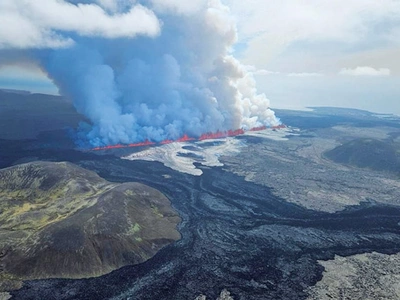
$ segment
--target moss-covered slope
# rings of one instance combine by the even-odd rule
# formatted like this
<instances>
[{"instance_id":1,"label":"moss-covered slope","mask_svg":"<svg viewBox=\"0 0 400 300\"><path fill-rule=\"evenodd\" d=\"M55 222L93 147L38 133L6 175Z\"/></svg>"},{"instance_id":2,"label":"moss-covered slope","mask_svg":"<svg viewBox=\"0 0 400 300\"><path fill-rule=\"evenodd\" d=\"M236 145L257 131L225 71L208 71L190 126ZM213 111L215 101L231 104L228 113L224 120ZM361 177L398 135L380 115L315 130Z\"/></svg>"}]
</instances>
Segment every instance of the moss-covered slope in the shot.
<instances>
[{"instance_id":1,"label":"moss-covered slope","mask_svg":"<svg viewBox=\"0 0 400 300\"><path fill-rule=\"evenodd\" d=\"M18 287L20 280L46 278L78 278L99 276L126 265L140 263L152 257L164 246L180 238L176 226L180 219L176 212L171 208L169 200L158 191L142 184L134 183L115 184L105 181L96 174L69 163L34 162L0 170L0 291Z\"/></svg>"}]
</instances>

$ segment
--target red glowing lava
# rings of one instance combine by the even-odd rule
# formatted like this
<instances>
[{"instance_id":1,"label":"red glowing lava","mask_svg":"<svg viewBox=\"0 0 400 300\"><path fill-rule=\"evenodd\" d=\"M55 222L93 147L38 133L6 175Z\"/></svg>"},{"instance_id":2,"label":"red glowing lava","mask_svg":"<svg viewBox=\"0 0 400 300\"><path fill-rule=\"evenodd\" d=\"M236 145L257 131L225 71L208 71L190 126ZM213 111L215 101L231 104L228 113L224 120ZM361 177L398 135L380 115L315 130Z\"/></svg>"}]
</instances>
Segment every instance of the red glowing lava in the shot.
<instances>
[{"instance_id":1,"label":"red glowing lava","mask_svg":"<svg viewBox=\"0 0 400 300\"><path fill-rule=\"evenodd\" d=\"M236 129L238 130L220 131L213 133L212 132L203 134L200 136L198 140L200 141L212 139L216 139L228 137L231 137L244 134L246 132L242 129Z\"/></svg>"},{"instance_id":2,"label":"red glowing lava","mask_svg":"<svg viewBox=\"0 0 400 300\"><path fill-rule=\"evenodd\" d=\"M235 130L221 131L215 132L211 132L203 134L197 139L189 137L187 134L184 135L180 138L176 140L171 140L167 139L160 142L159 145L164 145L176 142L201 141L213 139L218 139L227 137L231 137L245 134L245 130L241 129ZM132 144L120 144L105 146L97 147L90 150L96 151L103 150L116 149L136 147L151 146L157 144L148 140L144 140L146 141ZM261 126L259 127L255 127L250 129L249 131L261 131L269 128L265 126ZM286 125L282 124L281 125L269 127L274 130L286 128Z\"/></svg>"},{"instance_id":3,"label":"red glowing lava","mask_svg":"<svg viewBox=\"0 0 400 300\"><path fill-rule=\"evenodd\" d=\"M178 142L183 142L192 141L196 140L194 138L190 138L189 136L185 134L185 135L177 140L175 141Z\"/></svg>"},{"instance_id":4,"label":"red glowing lava","mask_svg":"<svg viewBox=\"0 0 400 300\"><path fill-rule=\"evenodd\" d=\"M255 127L250 129L249 131L261 131L267 129L267 127L265 126L261 126L259 127Z\"/></svg>"},{"instance_id":5,"label":"red glowing lava","mask_svg":"<svg viewBox=\"0 0 400 300\"><path fill-rule=\"evenodd\" d=\"M176 141L167 139L160 142L161 146L162 145L174 143Z\"/></svg>"},{"instance_id":6,"label":"red glowing lava","mask_svg":"<svg viewBox=\"0 0 400 300\"><path fill-rule=\"evenodd\" d=\"M283 129L287 128L287 126L283 124L281 124L277 126L273 126L272 129Z\"/></svg>"},{"instance_id":7,"label":"red glowing lava","mask_svg":"<svg viewBox=\"0 0 400 300\"><path fill-rule=\"evenodd\" d=\"M127 145L129 147L136 147L149 146L157 144L148 140L144 140L146 141Z\"/></svg>"},{"instance_id":8,"label":"red glowing lava","mask_svg":"<svg viewBox=\"0 0 400 300\"><path fill-rule=\"evenodd\" d=\"M148 140L144 140L146 141L132 144L121 144L111 145L99 147L93 148L92 150L96 151L100 150L104 150L117 149L134 147L149 146L157 144Z\"/></svg>"}]
</instances>

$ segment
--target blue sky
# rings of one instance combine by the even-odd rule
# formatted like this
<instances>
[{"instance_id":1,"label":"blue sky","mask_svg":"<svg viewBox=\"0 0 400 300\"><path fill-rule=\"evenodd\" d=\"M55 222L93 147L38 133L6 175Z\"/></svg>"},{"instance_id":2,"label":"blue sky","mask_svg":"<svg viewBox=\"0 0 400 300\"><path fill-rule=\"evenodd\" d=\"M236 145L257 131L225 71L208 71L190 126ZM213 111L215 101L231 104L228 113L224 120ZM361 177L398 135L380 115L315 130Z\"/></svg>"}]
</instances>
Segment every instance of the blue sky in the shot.
<instances>
[{"instance_id":1,"label":"blue sky","mask_svg":"<svg viewBox=\"0 0 400 300\"><path fill-rule=\"evenodd\" d=\"M242 44L236 54L242 62L251 66L255 72L259 91L265 93L270 98L272 107L297 108L312 106L334 106L351 107L386 113L400 114L400 1L392 0L375 1L365 0L331 1L311 0L307 1L295 0L270 1L260 0L241 1L237 0L229 0L229 5L237 20L239 36L239 40L246 41L246 48Z\"/></svg>"},{"instance_id":2,"label":"blue sky","mask_svg":"<svg viewBox=\"0 0 400 300\"><path fill-rule=\"evenodd\" d=\"M40 93L53 94L58 95L58 89L53 83L39 68L14 65L7 65L0 68L0 87L8 89L19 89L31 91Z\"/></svg>"},{"instance_id":3,"label":"blue sky","mask_svg":"<svg viewBox=\"0 0 400 300\"><path fill-rule=\"evenodd\" d=\"M256 78L258 91L264 93L270 99L272 107L283 108L303 108L309 106L334 106L351 107L386 113L400 114L400 46L400 0L365 0L331 1L311 0L307 1L295 0L272 1L266 0L225 0L231 16L236 23L238 36L237 44L233 48L233 55L246 65ZM0 87L5 88L27 89L37 92L57 94L57 88L41 69L32 65L27 66L14 61L5 63L0 60ZM168 1L151 1L155 7L171 4L174 9L184 12L192 10L205 1L197 0L191 4L186 1L170 0ZM123 1L125 7L131 1L98 0L98 4L113 13ZM40 36L37 42L52 46L58 43L68 44L68 39L50 39L46 36ZM110 36L119 36L111 26L100 29ZM33 40L31 36L25 40L21 39L18 47L23 48ZM0 46L7 41L7 35L0 33ZM51 14L51 0L45 0L41 6L48 6ZM0 13L5 10L6 0L0 7ZM92 30L89 23L85 25L88 31ZM32 28L32 36L39 36ZM65 20L65 28L71 25Z\"/></svg>"},{"instance_id":4,"label":"blue sky","mask_svg":"<svg viewBox=\"0 0 400 300\"><path fill-rule=\"evenodd\" d=\"M96 146L143 141L147 139L152 141L175 140L186 134L197 138L204 133L243 128L248 129L261 126L274 126L279 124L279 120L270 108L270 102L265 94L257 92L253 73L231 54L237 40L237 29L235 19L229 8L219 0L193 0L189 1L167 0L68 0L1 0L0 5L0 18L7 26L0 27L0 85L6 88L19 88L34 91L54 92L55 88L52 82L56 83L59 93L70 98L78 111L86 116L91 125L80 127L80 133L91 146Z\"/></svg>"}]
</instances>

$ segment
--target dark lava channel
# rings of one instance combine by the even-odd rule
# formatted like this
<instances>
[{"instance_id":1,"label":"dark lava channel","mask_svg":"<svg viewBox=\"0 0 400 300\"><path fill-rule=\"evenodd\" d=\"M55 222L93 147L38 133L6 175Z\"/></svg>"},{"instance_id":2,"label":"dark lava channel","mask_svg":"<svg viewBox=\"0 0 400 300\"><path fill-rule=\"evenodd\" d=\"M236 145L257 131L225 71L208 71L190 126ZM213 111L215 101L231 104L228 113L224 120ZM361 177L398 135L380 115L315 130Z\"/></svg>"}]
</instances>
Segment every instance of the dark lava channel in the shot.
<instances>
[{"instance_id":1,"label":"dark lava channel","mask_svg":"<svg viewBox=\"0 0 400 300\"><path fill-rule=\"evenodd\" d=\"M168 196L183 219L179 229L182 234L182 240L164 248L155 257L140 265L125 267L102 277L82 280L41 280L26 282L21 290L11 293L17 299L153 299L190 300L202 293L214 300L224 287L229 290L235 299L306 299L305 289L321 279L323 269L316 261L320 259L331 259L336 255L349 255L373 251L391 253L400 252L400 208L366 205L333 214L311 211L287 202L273 195L268 188L244 181L241 177L225 171L221 168L203 169L205 175L198 177L177 173L156 162L123 161L109 156L101 156L85 153L30 149L29 155L40 159L67 160L97 172L107 180L120 182L129 181L142 182L158 189ZM168 180L163 175L172 176Z\"/></svg>"}]
</instances>

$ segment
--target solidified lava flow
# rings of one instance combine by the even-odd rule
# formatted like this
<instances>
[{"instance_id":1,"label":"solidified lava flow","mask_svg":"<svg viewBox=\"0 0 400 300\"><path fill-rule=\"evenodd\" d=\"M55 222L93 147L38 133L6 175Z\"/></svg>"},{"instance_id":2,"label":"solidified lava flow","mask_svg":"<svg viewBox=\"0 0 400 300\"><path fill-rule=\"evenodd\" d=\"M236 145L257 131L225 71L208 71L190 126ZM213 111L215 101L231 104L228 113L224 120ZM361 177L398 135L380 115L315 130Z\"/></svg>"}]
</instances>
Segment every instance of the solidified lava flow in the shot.
<instances>
[{"instance_id":1,"label":"solidified lava flow","mask_svg":"<svg viewBox=\"0 0 400 300\"><path fill-rule=\"evenodd\" d=\"M218 167L203 169L204 176L195 176L175 171L158 163L141 161L127 161L116 158L86 160L88 156L82 156L80 163L102 174L108 179L117 182L142 182L155 188L168 197L174 207L183 218L183 222L178 227L183 239L164 248L150 260L142 264L125 267L104 276L81 280L56 279L27 281L20 290L12 292L13 299L73 300L78 299L128 299L143 300L152 299L181 300L194 299L201 293L207 295L207 299L216 299L223 288L227 288L235 299L258 300L305 300L308 296L307 288L315 285L322 277L324 269L317 261L332 259L337 255L344 256L374 251L392 253L400 252L400 209L395 207L359 207L344 212L320 213L284 201L273 194L270 188L247 181L242 177ZM174 180L165 180L165 175L170 176ZM39 157L42 152L35 150Z\"/></svg>"},{"instance_id":2,"label":"solidified lava flow","mask_svg":"<svg viewBox=\"0 0 400 300\"><path fill-rule=\"evenodd\" d=\"M246 131L242 129L236 129L238 130L233 130L213 132L205 133L201 135L198 139L190 137L186 134L180 138L176 140L167 139L160 142L159 145L163 145L172 143L177 142L200 141L230 137L232 137L245 134ZM143 142L128 144L121 144L102 146L91 149L93 151L116 149L127 148L149 146L156 145L158 144L147 140ZM269 129L269 127L263 126L255 127L248 130L253 132L258 131ZM282 129L286 128L286 125L282 124L281 125L270 127L270 129Z\"/></svg>"}]
</instances>

